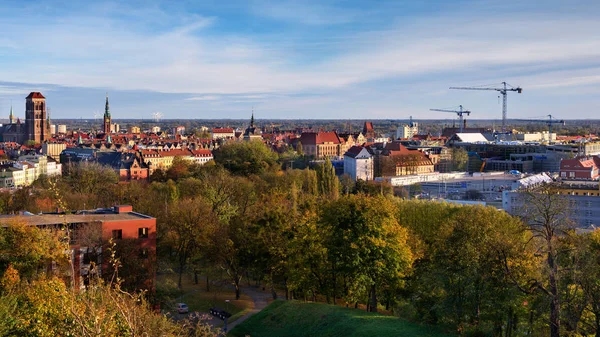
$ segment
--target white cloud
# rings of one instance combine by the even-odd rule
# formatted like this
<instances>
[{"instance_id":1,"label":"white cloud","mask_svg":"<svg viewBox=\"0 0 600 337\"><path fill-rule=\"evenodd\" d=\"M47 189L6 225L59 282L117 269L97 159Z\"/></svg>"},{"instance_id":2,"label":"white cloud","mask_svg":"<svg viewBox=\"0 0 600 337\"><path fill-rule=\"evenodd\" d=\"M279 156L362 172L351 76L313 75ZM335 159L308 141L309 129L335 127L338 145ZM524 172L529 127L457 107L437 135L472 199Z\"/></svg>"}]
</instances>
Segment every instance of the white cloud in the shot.
<instances>
[{"instance_id":1,"label":"white cloud","mask_svg":"<svg viewBox=\"0 0 600 337\"><path fill-rule=\"evenodd\" d=\"M432 82L418 94L443 98L441 90L450 85L469 85L477 83L506 81L524 87L526 91L599 85L600 70L593 66L600 55L600 42L595 35L600 29L600 21L584 15L557 14L553 16L515 14L485 17L471 16L456 17L449 13L435 17L407 19L357 34L337 34L333 36L303 38L301 48L289 48L297 43L293 37L262 39L240 31L236 34L217 34L210 29L218 26L222 19L214 17L190 16L182 17L179 26L158 32L110 17L67 17L52 25L46 25L43 21L0 23L0 30L14 33L0 41L2 45L14 47L14 53L0 71L1 78L17 82L54 84L78 87L103 87L125 90L147 90L168 93L193 94L187 101L268 100L280 102L277 108L285 110L284 103L297 104L301 111L320 104L334 108L341 102L329 103L322 98L290 98L287 94L321 92L359 97L350 89L377 81L394 81L404 91L422 81ZM352 11L336 11L328 5L304 6L285 3L273 5L262 15L287 20L305 20L305 24L343 23L358 19ZM390 104L377 110L392 113L394 106ZM382 86L380 91L394 96L392 90ZM317 61L311 60L311 53L320 53ZM446 84L444 78L455 82Z\"/></svg>"}]
</instances>

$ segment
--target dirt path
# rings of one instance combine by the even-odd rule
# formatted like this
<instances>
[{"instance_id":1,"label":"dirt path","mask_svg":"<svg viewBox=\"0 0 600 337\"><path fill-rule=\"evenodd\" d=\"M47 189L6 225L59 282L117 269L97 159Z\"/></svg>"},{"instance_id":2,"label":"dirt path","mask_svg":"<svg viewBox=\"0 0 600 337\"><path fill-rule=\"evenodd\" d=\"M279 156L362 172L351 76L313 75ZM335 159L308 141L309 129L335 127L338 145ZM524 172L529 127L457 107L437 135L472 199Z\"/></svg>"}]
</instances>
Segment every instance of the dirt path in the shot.
<instances>
[{"instance_id":1,"label":"dirt path","mask_svg":"<svg viewBox=\"0 0 600 337\"><path fill-rule=\"evenodd\" d=\"M254 304L254 306L252 310L243 316L239 318L233 322L229 323L227 329L229 331L253 315L259 312L267 306L269 299L272 299L272 296L270 292L266 292L260 291L255 288L251 287L244 287L240 290L245 294L251 297Z\"/></svg>"}]
</instances>

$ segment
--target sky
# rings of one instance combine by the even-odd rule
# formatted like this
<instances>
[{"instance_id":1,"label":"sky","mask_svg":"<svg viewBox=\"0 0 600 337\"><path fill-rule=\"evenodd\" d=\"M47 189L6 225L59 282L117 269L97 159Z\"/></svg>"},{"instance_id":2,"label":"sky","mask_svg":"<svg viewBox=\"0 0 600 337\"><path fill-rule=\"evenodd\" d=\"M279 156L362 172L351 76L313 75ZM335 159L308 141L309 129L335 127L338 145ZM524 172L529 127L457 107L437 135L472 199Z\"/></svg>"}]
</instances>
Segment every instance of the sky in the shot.
<instances>
[{"instance_id":1,"label":"sky","mask_svg":"<svg viewBox=\"0 0 600 337\"><path fill-rule=\"evenodd\" d=\"M464 1L415 1L389 0L367 1L294 0L161 1L157 0L117 2L2 0L0 7L0 118L7 118L11 104L17 116L24 116L24 98L30 91L41 91L46 97L52 118L92 118L103 113L105 96L108 92L113 118L149 118L158 111L166 118L210 119L231 118L249 118L253 108L257 119L406 119L412 116L416 119L455 118L453 113L428 111L432 108L455 110L460 104L469 110L473 119L500 119L502 106L497 91L449 90L451 86L498 87L502 81L523 88L523 93L509 92L508 97L508 118L543 118L550 113L557 119L600 118L600 1Z\"/></svg>"}]
</instances>

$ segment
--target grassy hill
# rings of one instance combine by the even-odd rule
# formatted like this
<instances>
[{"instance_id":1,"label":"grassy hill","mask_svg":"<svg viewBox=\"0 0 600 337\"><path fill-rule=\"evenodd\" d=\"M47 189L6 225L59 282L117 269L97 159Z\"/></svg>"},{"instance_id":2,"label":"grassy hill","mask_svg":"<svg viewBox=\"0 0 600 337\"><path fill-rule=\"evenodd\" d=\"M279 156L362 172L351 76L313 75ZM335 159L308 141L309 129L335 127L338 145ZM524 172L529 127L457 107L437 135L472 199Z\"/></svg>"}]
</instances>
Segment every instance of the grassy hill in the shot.
<instances>
[{"instance_id":1,"label":"grassy hill","mask_svg":"<svg viewBox=\"0 0 600 337\"><path fill-rule=\"evenodd\" d=\"M406 336L417 337L452 336L434 327L408 322L395 317L366 312L358 309L352 309L324 304L289 301L276 301L271 304L261 311L233 329L227 336L275 337L286 336L296 337L311 336L338 337L355 336L401 337Z\"/></svg>"}]
</instances>

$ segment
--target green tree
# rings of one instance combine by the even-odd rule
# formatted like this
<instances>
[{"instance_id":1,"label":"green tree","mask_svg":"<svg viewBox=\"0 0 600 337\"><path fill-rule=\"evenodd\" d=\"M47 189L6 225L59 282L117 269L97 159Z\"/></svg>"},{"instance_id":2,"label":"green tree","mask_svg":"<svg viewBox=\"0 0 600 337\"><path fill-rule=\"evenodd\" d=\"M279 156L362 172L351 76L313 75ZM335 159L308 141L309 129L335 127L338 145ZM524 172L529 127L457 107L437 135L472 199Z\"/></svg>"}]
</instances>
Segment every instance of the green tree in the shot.
<instances>
[{"instance_id":1,"label":"green tree","mask_svg":"<svg viewBox=\"0 0 600 337\"><path fill-rule=\"evenodd\" d=\"M232 174L245 176L254 175L259 175L272 168L278 168L277 162L278 158L277 154L269 149L266 145L261 142L255 141L249 142L230 142L220 147L213 153L215 162L227 168Z\"/></svg>"},{"instance_id":2,"label":"green tree","mask_svg":"<svg viewBox=\"0 0 600 337\"><path fill-rule=\"evenodd\" d=\"M170 210L169 217L171 220L168 225L168 232L167 239L170 245L174 246L177 257L178 275L178 287L182 288L182 276L186 267L193 255L197 253L200 248L208 246L207 239L208 233L211 227L216 223L216 219L211 210L211 206L201 198L179 200Z\"/></svg>"},{"instance_id":3,"label":"green tree","mask_svg":"<svg viewBox=\"0 0 600 337\"><path fill-rule=\"evenodd\" d=\"M377 311L378 300L377 296L384 286L397 287L402 277L409 272L412 261L412 253L407 243L408 233L406 229L398 224L394 215L394 206L390 201L382 197L370 197L350 195L340 198L322 209L321 220L327 234L325 244L328 254L328 259L331 269L334 297L336 292L337 277L345 278L355 285L367 290L371 311Z\"/></svg>"},{"instance_id":4,"label":"green tree","mask_svg":"<svg viewBox=\"0 0 600 337\"><path fill-rule=\"evenodd\" d=\"M318 164L315 168L317 174L317 178L319 190L320 195L324 196L325 198L334 200L338 198L339 194L339 180L335 173L335 169L329 159L326 159L324 164Z\"/></svg>"}]
</instances>

